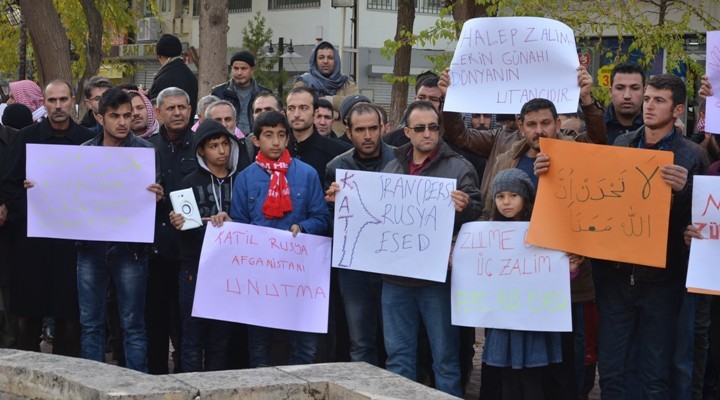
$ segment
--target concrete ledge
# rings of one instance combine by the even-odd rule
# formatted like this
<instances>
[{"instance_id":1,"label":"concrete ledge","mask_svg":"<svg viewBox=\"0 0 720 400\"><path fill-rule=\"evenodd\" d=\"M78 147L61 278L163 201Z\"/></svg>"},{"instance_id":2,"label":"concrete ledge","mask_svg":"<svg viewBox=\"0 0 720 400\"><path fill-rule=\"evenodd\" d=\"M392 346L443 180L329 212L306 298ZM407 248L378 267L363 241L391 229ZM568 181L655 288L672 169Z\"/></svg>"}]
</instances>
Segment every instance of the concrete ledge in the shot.
<instances>
[{"instance_id":1,"label":"concrete ledge","mask_svg":"<svg viewBox=\"0 0 720 400\"><path fill-rule=\"evenodd\" d=\"M187 400L206 399L213 400L236 398L255 400L295 399L336 400L412 399L452 399L453 397L365 363L338 363L275 367L255 369L153 376L103 363L48 354L0 349L0 399L90 399Z\"/></svg>"}]
</instances>

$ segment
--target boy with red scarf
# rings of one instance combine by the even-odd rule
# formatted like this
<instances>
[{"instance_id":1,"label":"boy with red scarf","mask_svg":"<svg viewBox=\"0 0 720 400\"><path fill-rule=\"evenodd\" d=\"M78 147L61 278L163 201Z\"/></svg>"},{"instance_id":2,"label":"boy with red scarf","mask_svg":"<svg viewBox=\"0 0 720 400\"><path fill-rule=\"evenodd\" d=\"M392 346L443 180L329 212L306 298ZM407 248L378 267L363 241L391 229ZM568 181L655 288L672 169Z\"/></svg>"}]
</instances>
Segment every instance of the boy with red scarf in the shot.
<instances>
[{"instance_id":1,"label":"boy with red scarf","mask_svg":"<svg viewBox=\"0 0 720 400\"><path fill-rule=\"evenodd\" d=\"M299 233L321 234L327 230L329 222L329 213L317 173L311 166L291 157L287 148L292 131L284 115L275 111L261 113L254 121L252 141L259 150L256 161L239 174L234 185L230 216L233 221L291 231L295 236ZM250 367L271 366L271 349L273 329L256 326L248 326ZM314 363L319 334L293 331L286 331L291 348L290 358L287 364L292 365Z\"/></svg>"}]
</instances>

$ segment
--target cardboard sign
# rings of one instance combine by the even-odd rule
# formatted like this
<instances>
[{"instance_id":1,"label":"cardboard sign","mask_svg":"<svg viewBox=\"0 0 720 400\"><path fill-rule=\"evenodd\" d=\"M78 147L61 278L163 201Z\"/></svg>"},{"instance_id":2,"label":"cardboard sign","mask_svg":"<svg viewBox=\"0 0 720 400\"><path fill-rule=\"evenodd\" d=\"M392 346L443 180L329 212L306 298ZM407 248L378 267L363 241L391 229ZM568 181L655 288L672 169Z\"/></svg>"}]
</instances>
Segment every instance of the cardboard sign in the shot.
<instances>
[{"instance_id":1,"label":"cardboard sign","mask_svg":"<svg viewBox=\"0 0 720 400\"><path fill-rule=\"evenodd\" d=\"M551 162L549 171L540 177L527 241L533 245L566 251L588 257L618 261L662 268L666 266L666 252L671 195L671 187L662 180L660 170L673 162L673 152L578 143L560 140L540 138L540 146L543 152L549 155Z\"/></svg>"},{"instance_id":2,"label":"cardboard sign","mask_svg":"<svg viewBox=\"0 0 720 400\"><path fill-rule=\"evenodd\" d=\"M290 231L225 221L222 227L207 226L201 254L192 314L193 316L288 330L321 333L327 332L329 297L330 263L330 238L300 233L295 238Z\"/></svg>"},{"instance_id":3,"label":"cardboard sign","mask_svg":"<svg viewBox=\"0 0 720 400\"><path fill-rule=\"evenodd\" d=\"M523 104L534 98L546 98L554 103L559 113L573 113L577 111L580 91L577 80L579 62L573 30L561 22L550 19L533 17L495 17L470 19L464 23L450 67L451 84L448 89L444 107L445 111L515 114L519 113Z\"/></svg>"},{"instance_id":4,"label":"cardboard sign","mask_svg":"<svg viewBox=\"0 0 720 400\"><path fill-rule=\"evenodd\" d=\"M456 181L452 179L337 169L336 180L341 187L336 196L334 225L333 262L334 267L416 278L442 282L446 279L455 212L450 192L455 189Z\"/></svg>"},{"instance_id":5,"label":"cardboard sign","mask_svg":"<svg viewBox=\"0 0 720 400\"><path fill-rule=\"evenodd\" d=\"M525 244L524 239L530 223L524 222L473 222L463 224L454 247L451 291L452 297L452 325L535 331L556 331L567 332L572 330L569 263L568 256L563 252L545 249Z\"/></svg>"},{"instance_id":6,"label":"cardboard sign","mask_svg":"<svg viewBox=\"0 0 720 400\"><path fill-rule=\"evenodd\" d=\"M155 151L151 148L142 148L27 144L26 178L36 185L27 191L28 211L28 236L80 240L153 243L154 238L155 216L156 207L155 194L145 189L156 180Z\"/></svg>"},{"instance_id":7,"label":"cardboard sign","mask_svg":"<svg viewBox=\"0 0 720 400\"><path fill-rule=\"evenodd\" d=\"M693 183L692 216L693 225L699 230L704 239L692 239L686 285L690 292L720 295L720 271L716 261L720 259L720 176L701 176L695 175Z\"/></svg>"}]
</instances>

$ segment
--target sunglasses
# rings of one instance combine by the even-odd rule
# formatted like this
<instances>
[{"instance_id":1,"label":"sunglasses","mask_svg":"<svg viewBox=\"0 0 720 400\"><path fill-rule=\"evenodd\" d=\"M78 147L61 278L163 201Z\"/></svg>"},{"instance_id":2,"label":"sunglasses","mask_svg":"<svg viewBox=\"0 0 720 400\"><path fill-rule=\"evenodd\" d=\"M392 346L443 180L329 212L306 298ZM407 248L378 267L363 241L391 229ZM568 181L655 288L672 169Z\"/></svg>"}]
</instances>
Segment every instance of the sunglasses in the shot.
<instances>
[{"instance_id":1,"label":"sunglasses","mask_svg":"<svg viewBox=\"0 0 720 400\"><path fill-rule=\"evenodd\" d=\"M413 127L409 127L407 128L412 129L415 133L422 133L426 131L426 129L430 131L431 132L437 132L440 130L440 126L437 124L432 124L428 125L417 125Z\"/></svg>"}]
</instances>

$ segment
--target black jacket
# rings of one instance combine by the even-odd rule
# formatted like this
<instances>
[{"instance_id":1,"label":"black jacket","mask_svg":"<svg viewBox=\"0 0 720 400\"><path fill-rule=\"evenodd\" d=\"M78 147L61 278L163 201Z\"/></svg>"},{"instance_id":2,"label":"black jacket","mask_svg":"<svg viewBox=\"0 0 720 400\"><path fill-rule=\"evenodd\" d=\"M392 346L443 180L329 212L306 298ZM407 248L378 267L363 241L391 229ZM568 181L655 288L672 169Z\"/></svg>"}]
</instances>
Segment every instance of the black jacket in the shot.
<instances>
[{"instance_id":1,"label":"black jacket","mask_svg":"<svg viewBox=\"0 0 720 400\"><path fill-rule=\"evenodd\" d=\"M629 284L631 274L636 281L659 281L674 280L683 285L686 277L689 253L684 241L684 229L691 223L692 191L693 176L703 174L708 164L707 153L700 146L683 136L675 127L675 133L668 151L672 151L674 155L674 164L682 166L688 170L687 182L684 189L673 194L670 211L666 256L666 268L659 268L634 265L606 260L592 260L593 270L594 275L626 275ZM614 142L614 146L631 147L637 148L641 137L644 133L644 126L637 130L620 136Z\"/></svg>"},{"instance_id":2,"label":"black jacket","mask_svg":"<svg viewBox=\"0 0 720 400\"><path fill-rule=\"evenodd\" d=\"M196 108L198 97L198 82L196 77L182 59L177 59L167 63L158 71L153 80L152 86L148 92L148 97L152 100L156 99L159 93L163 90L169 87L177 87L185 91L189 96L192 109L191 118L195 116L197 110Z\"/></svg>"},{"instance_id":3,"label":"black jacket","mask_svg":"<svg viewBox=\"0 0 720 400\"><path fill-rule=\"evenodd\" d=\"M12 259L14 244L14 231L10 224L0 226L0 254L4 255L0 257L0 287L4 287L8 285L10 267L12 263ZM10 154L14 144L18 137L17 132L14 128L7 127L0 125L0 187L2 187L3 178L6 174L7 170L7 165ZM4 200L0 197L0 205L4 204ZM2 190L0 191L1 196Z\"/></svg>"},{"instance_id":4,"label":"black jacket","mask_svg":"<svg viewBox=\"0 0 720 400\"><path fill-rule=\"evenodd\" d=\"M251 96L248 104L241 105L232 81L218 85L212 88L211 95L217 96L219 98L228 101L233 104L237 114L237 126L247 137L252 131L253 112L252 108L255 98L259 93L264 91L271 92L271 90L257 83L255 79L251 79ZM242 117L246 118L246 123L242 121Z\"/></svg>"},{"instance_id":5,"label":"black jacket","mask_svg":"<svg viewBox=\"0 0 720 400\"><path fill-rule=\"evenodd\" d=\"M193 145L194 135L189 124L174 144L167 138L165 126L161 126L160 132L146 139L155 146L159 159L161 181L165 195L158 205L158 210L156 214L155 244L161 256L167 259L175 260L179 259L178 233L169 220L169 213L172 209L168 194L173 191L183 188L181 184L182 179L197 168L195 150Z\"/></svg>"},{"instance_id":6,"label":"black jacket","mask_svg":"<svg viewBox=\"0 0 720 400\"><path fill-rule=\"evenodd\" d=\"M636 117L631 126L627 126L623 125L617 120L614 109L614 107L611 103L606 110L604 118L607 129L607 144L612 145L616 139L621 135L635 131L643 126L643 121L642 112Z\"/></svg>"},{"instance_id":7,"label":"black jacket","mask_svg":"<svg viewBox=\"0 0 720 400\"><path fill-rule=\"evenodd\" d=\"M310 136L302 142L298 142L292 134L288 148L292 157L296 158L312 166L317 172L321 185L325 176L326 165L333 159L339 155L351 149L353 147L345 142L334 139L324 137L313 127L314 131Z\"/></svg>"},{"instance_id":8,"label":"black jacket","mask_svg":"<svg viewBox=\"0 0 720 400\"><path fill-rule=\"evenodd\" d=\"M237 174L248 165L247 160L241 165L241 158L247 154L233 135L227 134L231 144L231 150L228 162L229 173L226 177L220 178L216 177L208 168L202 157L198 153L198 149L205 139L217 133L219 129L226 132L225 127L215 121L209 120L200 125L195 134L194 148L196 153L197 165L195 170L183 178L181 188L192 188L201 218L206 218L224 211L229 214L232 197L233 182ZM181 267L191 275L197 274L202 245L206 229L207 221L202 227L180 231L180 253Z\"/></svg>"}]
</instances>

